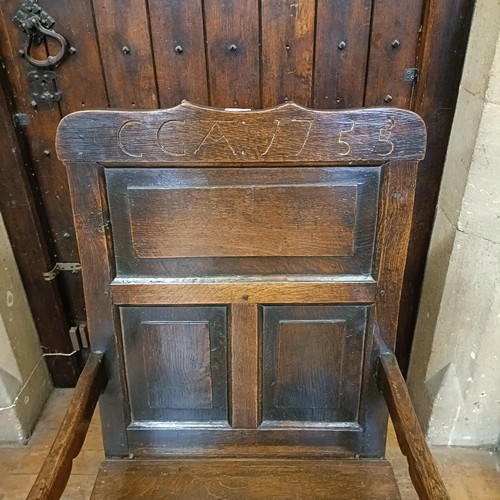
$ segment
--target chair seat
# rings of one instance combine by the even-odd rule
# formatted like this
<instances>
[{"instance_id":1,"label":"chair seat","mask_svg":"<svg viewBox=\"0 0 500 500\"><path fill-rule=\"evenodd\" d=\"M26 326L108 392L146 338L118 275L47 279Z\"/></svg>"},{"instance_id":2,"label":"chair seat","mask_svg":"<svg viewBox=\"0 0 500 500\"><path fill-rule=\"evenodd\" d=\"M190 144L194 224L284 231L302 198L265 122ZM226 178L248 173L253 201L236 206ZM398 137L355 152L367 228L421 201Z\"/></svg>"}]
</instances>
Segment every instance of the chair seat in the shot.
<instances>
[{"instance_id":1,"label":"chair seat","mask_svg":"<svg viewBox=\"0 0 500 500\"><path fill-rule=\"evenodd\" d=\"M401 498L391 465L385 460L284 460L230 459L124 460L113 459L102 462L91 498L95 500L128 499L216 499L260 500L265 499L353 499L388 500Z\"/></svg>"}]
</instances>

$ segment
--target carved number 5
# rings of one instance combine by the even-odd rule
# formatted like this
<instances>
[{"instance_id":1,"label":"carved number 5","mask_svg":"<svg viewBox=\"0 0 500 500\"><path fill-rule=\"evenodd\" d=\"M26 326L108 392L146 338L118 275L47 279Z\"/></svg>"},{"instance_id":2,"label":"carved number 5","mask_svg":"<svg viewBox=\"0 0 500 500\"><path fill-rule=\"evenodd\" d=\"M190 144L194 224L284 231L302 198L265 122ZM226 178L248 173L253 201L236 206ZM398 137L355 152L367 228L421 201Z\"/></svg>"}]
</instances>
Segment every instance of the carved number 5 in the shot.
<instances>
[{"instance_id":1,"label":"carved number 5","mask_svg":"<svg viewBox=\"0 0 500 500\"><path fill-rule=\"evenodd\" d=\"M349 154L351 150L351 146L350 145L347 141L343 140L343 134L345 134L353 131L355 124L354 120L349 120L351 121L351 125L349 129L345 130L340 130L339 141L338 139L339 144L342 144L346 146L347 150L343 153L339 153L339 155L344 156L348 155Z\"/></svg>"},{"instance_id":2,"label":"carved number 5","mask_svg":"<svg viewBox=\"0 0 500 500\"><path fill-rule=\"evenodd\" d=\"M380 129L379 134L379 141L388 144L390 148L388 152L384 153L379 153L380 156L388 156L393 152L394 148L394 143L390 140L391 136L391 132L395 126L395 122L393 118L388 118L386 126Z\"/></svg>"}]
</instances>

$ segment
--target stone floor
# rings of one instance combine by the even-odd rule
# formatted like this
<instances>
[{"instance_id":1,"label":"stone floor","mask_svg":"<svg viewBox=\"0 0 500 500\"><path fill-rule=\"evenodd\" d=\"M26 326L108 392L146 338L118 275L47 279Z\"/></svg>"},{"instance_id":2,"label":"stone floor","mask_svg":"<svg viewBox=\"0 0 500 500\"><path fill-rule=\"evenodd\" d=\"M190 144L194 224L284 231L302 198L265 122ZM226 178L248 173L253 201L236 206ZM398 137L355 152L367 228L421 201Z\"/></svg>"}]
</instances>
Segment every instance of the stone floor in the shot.
<instances>
[{"instance_id":1,"label":"stone floor","mask_svg":"<svg viewBox=\"0 0 500 500\"><path fill-rule=\"evenodd\" d=\"M0 447L0 500L20 500L25 498L32 485L59 427L71 395L72 390L56 390L50 397L38 426L28 444L24 446ZM495 452L484 450L461 448L434 447L432 450L442 474L452 500L500 500L500 456ZM63 498L67 500L85 500L89 498L98 469L103 457L99 418L96 413L81 453L74 463L72 475ZM406 461L399 451L392 429L389 431L387 456L393 465L403 500L412 500L417 499L407 472Z\"/></svg>"}]
</instances>

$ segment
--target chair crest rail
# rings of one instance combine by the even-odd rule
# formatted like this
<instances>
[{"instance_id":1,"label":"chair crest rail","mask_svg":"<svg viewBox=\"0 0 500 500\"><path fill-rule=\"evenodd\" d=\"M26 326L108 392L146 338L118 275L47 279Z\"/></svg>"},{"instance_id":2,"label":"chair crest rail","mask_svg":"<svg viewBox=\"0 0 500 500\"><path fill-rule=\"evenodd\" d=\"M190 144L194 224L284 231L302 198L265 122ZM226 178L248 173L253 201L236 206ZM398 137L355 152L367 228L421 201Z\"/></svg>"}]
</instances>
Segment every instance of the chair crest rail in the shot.
<instances>
[{"instance_id":1,"label":"chair crest rail","mask_svg":"<svg viewBox=\"0 0 500 500\"><path fill-rule=\"evenodd\" d=\"M309 162L340 162L344 164L366 161L385 161L391 159L420 160L424 157L426 138L425 125L419 116L409 111L391 108L375 108L334 111L313 110L289 103L265 110L228 110L203 107L185 101L176 107L154 111L82 111L64 118L59 127L56 144L59 158L64 160L112 163L151 162L200 165L214 160L214 153L222 163L237 164L264 164L286 162L305 164Z\"/></svg>"}]
</instances>

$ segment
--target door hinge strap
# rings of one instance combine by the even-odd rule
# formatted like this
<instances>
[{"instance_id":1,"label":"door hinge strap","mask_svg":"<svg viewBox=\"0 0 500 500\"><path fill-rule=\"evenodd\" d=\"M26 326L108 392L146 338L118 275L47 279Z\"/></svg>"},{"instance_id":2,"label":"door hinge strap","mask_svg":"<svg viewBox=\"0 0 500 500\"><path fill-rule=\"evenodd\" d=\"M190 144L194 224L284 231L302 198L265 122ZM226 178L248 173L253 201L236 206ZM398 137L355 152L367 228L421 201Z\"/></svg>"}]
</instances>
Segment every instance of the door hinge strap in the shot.
<instances>
[{"instance_id":1,"label":"door hinge strap","mask_svg":"<svg viewBox=\"0 0 500 500\"><path fill-rule=\"evenodd\" d=\"M65 263L57 262L54 266L52 270L43 273L44 280L49 281L53 280L61 271L70 271L75 274L81 270L81 263Z\"/></svg>"}]
</instances>

